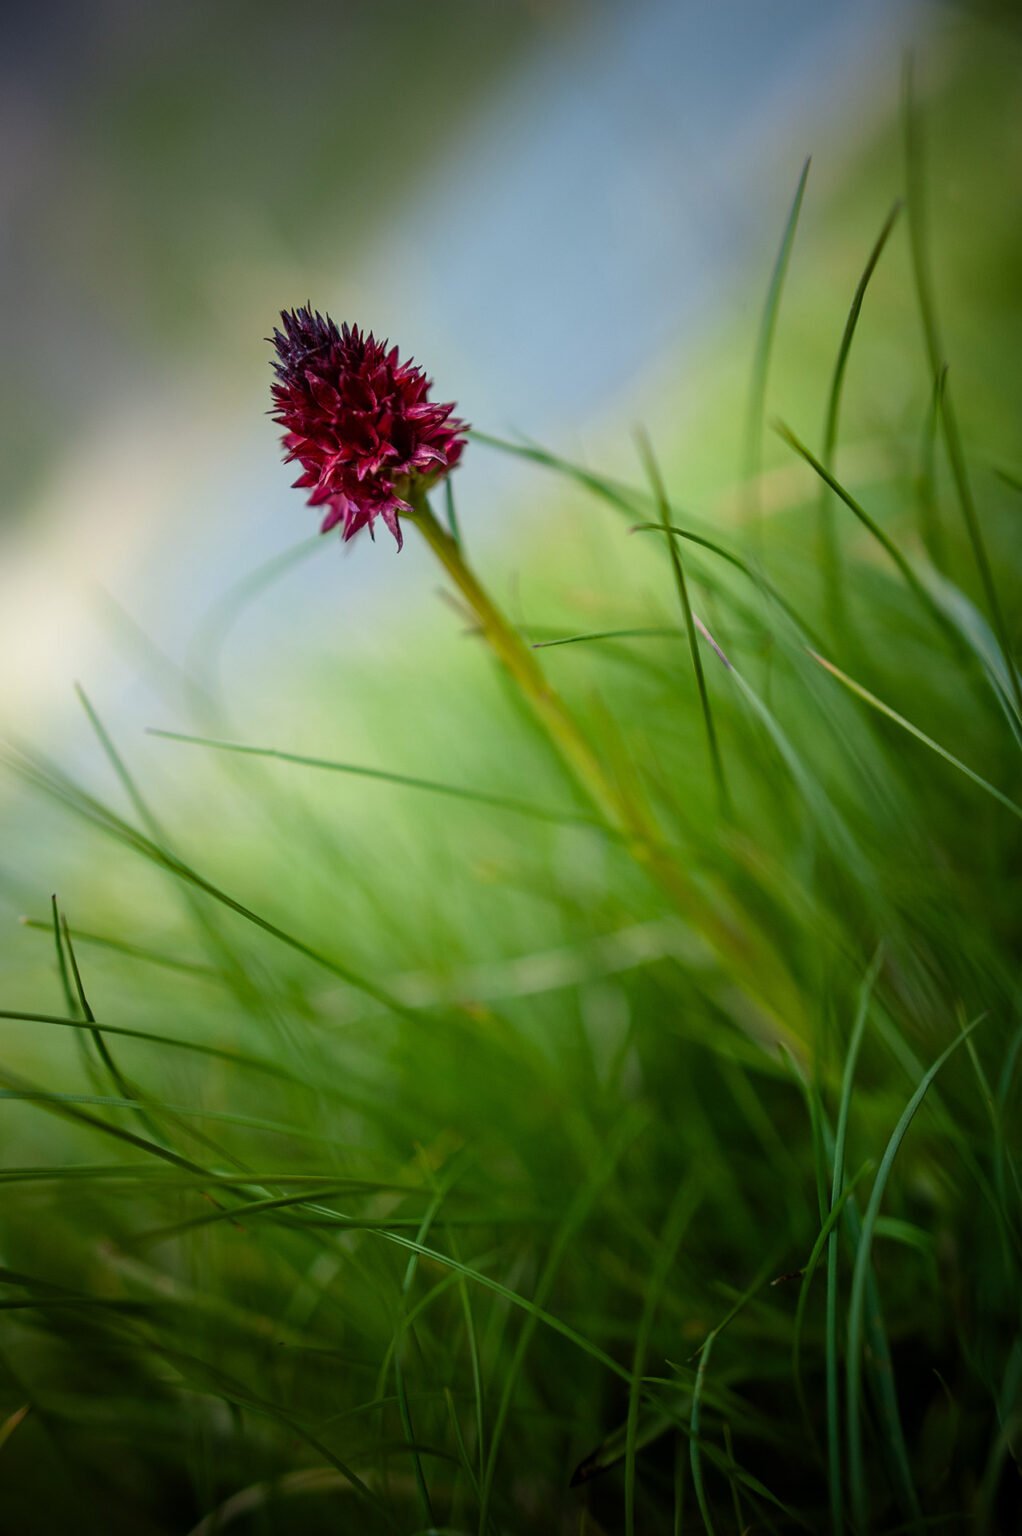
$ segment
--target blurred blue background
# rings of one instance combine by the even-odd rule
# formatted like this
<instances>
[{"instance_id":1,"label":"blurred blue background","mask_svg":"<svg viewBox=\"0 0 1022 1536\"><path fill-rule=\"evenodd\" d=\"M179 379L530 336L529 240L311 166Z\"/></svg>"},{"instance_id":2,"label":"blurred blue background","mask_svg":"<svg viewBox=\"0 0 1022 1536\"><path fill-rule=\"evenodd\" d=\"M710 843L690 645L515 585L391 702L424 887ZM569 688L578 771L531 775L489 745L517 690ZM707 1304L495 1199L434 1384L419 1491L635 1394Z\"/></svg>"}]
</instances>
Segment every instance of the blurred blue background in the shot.
<instances>
[{"instance_id":1,"label":"blurred blue background","mask_svg":"<svg viewBox=\"0 0 1022 1536\"><path fill-rule=\"evenodd\" d=\"M0 638L6 662L0 698L5 725L43 742L76 717L71 678L101 683L107 712L137 721L147 695L108 598L171 657L182 658L208 606L243 573L314 532L314 517L290 489L266 410L267 336L280 307L306 301L386 334L416 356L474 424L498 432L523 432L604 464L631 455L631 425L726 317L738 317L749 337L802 158L815 150L814 195L823 204L846 159L896 99L902 48L932 26L935 8L885 0L852 4L579 0L299 3L96 0L4 8L0 94L0 213L4 306ZM346 648L368 646L402 614L422 573L417 554L360 544L316 560L303 577L303 627L344 617ZM478 542L515 528L537 495L504 462L475 450L457 477L458 500ZM271 667L294 628L294 586L262 599L234 662L241 673Z\"/></svg>"}]
</instances>

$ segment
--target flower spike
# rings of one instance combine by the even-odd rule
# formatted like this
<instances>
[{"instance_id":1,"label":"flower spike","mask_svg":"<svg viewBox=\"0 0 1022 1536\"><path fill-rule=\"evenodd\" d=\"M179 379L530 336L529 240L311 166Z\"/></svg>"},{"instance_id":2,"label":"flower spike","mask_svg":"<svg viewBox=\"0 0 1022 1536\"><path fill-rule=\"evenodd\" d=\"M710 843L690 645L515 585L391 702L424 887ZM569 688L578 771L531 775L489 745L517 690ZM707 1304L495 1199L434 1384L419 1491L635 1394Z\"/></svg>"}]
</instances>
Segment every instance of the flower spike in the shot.
<instances>
[{"instance_id":1,"label":"flower spike","mask_svg":"<svg viewBox=\"0 0 1022 1536\"><path fill-rule=\"evenodd\" d=\"M325 507L321 532L339 527L345 541L367 526L373 538L375 519L380 518L402 548L399 513L410 513L409 491L426 489L453 469L464 449L466 424L453 416L454 405L429 401L431 382L411 359L402 364L397 349L346 323L339 328L330 317L306 307L282 312L282 329L276 328L271 339L278 355L272 365L277 375L271 389L274 421L284 429L285 462L298 461L303 471L293 485L309 491L309 505Z\"/></svg>"}]
</instances>

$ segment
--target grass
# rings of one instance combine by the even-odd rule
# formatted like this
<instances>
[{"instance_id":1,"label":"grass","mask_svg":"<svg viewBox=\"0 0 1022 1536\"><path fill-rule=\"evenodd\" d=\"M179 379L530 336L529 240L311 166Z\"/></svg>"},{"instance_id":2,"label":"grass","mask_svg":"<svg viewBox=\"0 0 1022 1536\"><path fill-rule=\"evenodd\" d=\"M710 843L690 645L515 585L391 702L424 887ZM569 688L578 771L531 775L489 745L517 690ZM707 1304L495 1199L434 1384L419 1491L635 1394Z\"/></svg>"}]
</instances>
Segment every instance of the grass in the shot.
<instances>
[{"instance_id":1,"label":"grass","mask_svg":"<svg viewBox=\"0 0 1022 1536\"><path fill-rule=\"evenodd\" d=\"M527 624L503 597L511 582L473 571L473 507L453 504L427 534L462 596L456 615L416 616L371 673L339 677L336 657L287 678L303 728L262 742L223 704L211 652L268 578L299 582L306 546L226 599L172 695L184 719L147 742L170 767L162 789L137 774L92 691L80 695L100 786L20 746L7 753L14 780L56 817L74 856L52 908L43 867L18 942L37 958L31 998L5 998L0 1093L5 1142L0 1297L0 1520L5 1529L132 1533L536 1533L1013 1531L1022 1513L1022 1181L1019 1162L1019 716L1011 641L1021 582L1014 442L995 413L974 448L974 410L952 415L933 295L942 252L921 215L917 109L905 94L905 219L864 222L847 292L800 300L798 240L813 204L803 171L759 328L746 447L755 444L754 519L729 521L672 497L684 439L658 463L642 438L646 484L605 476L545 448L478 437L473 453L515 452L532 461L551 527L518 555ZM896 285L899 355L919 356L910 405L879 424L870 306ZM803 301L833 331L833 354L789 393L780 350ZM1018 387L1016 354L999 348L998 309L969 294L1006 393ZM840 430L867 395L878 454L862 473ZM771 442L763 427L775 409L796 424ZM819 453L797 427L825 422Z\"/></svg>"}]
</instances>

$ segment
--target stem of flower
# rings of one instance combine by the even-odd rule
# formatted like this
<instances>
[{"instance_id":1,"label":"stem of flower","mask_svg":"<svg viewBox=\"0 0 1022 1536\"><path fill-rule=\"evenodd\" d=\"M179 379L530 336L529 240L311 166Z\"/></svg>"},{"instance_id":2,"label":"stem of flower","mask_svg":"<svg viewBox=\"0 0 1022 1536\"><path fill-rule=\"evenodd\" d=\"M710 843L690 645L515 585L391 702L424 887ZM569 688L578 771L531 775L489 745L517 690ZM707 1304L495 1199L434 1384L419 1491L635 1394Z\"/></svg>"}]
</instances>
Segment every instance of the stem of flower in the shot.
<instances>
[{"instance_id":1,"label":"stem of flower","mask_svg":"<svg viewBox=\"0 0 1022 1536\"><path fill-rule=\"evenodd\" d=\"M633 857L655 878L679 912L718 954L737 964L763 1002L763 978L783 981L776 960L725 912L711 892L702 892L672 858L646 807L626 788L608 776L589 741L541 669L532 650L497 607L465 561L461 548L436 519L423 493L412 491L412 520L478 620L482 634L533 709L554 749L612 829L622 836ZM777 1006L791 997L790 984L785 976L780 992L770 987L770 1032L775 1039L779 1034L795 1051L800 1048L788 1022L780 1017Z\"/></svg>"},{"instance_id":2,"label":"stem of flower","mask_svg":"<svg viewBox=\"0 0 1022 1536\"><path fill-rule=\"evenodd\" d=\"M557 751L603 817L627 838L647 842L651 832L633 812L625 812L619 791L610 783L589 743L540 668L535 655L493 602L465 561L459 546L440 524L423 496L416 498L414 522L471 609L488 644L526 697Z\"/></svg>"}]
</instances>

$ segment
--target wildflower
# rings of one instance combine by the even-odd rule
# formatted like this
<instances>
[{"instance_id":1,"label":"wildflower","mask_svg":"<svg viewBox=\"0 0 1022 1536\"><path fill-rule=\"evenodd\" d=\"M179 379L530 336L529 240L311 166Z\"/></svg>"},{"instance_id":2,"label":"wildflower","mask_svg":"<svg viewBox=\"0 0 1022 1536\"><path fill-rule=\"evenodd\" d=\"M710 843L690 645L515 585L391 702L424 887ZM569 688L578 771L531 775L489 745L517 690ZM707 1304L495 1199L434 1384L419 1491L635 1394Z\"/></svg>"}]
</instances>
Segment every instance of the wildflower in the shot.
<instances>
[{"instance_id":1,"label":"wildflower","mask_svg":"<svg viewBox=\"0 0 1022 1536\"><path fill-rule=\"evenodd\" d=\"M339 329L332 319L305 307L282 312L283 332L276 328L272 339L276 349L273 419L284 428L285 462L298 461L304 470L293 485L310 490L309 505L326 506L321 532L340 526L342 538L347 541L365 526L373 537L375 519L379 516L402 548L399 514L414 511L408 497L413 489L425 489L455 466L464 448L466 424L452 415L454 405L429 401L431 382L420 368L399 360L398 349L344 323Z\"/></svg>"}]
</instances>

